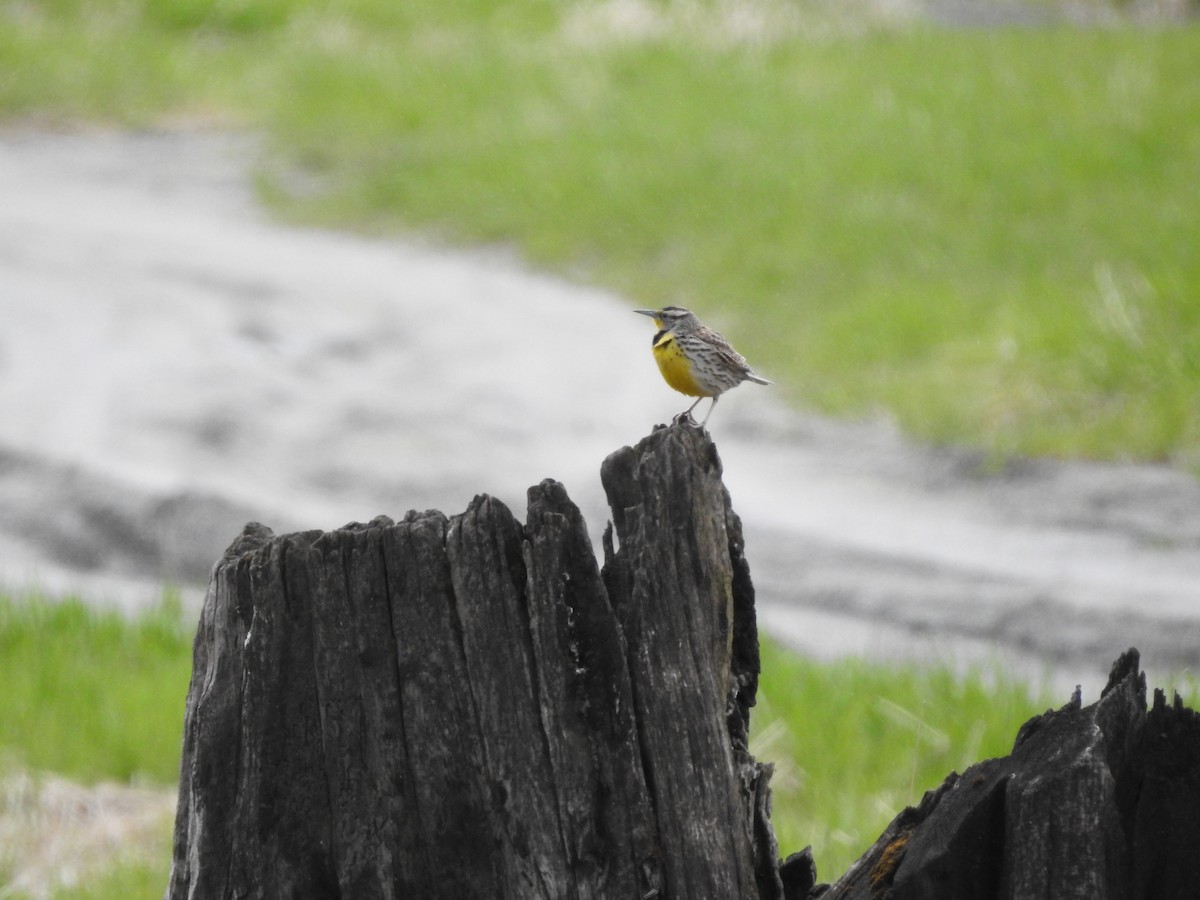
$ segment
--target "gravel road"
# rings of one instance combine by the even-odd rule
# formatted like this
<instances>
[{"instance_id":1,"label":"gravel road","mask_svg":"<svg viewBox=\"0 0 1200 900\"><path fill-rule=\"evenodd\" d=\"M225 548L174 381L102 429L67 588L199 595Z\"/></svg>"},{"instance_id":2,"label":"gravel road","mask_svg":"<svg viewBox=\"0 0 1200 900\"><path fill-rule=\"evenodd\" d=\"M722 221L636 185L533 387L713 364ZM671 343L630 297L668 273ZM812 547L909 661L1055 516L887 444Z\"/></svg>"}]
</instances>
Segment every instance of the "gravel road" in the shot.
<instances>
[{"instance_id":1,"label":"gravel road","mask_svg":"<svg viewBox=\"0 0 1200 900\"><path fill-rule=\"evenodd\" d=\"M684 406L659 380L649 353L648 323L625 298L529 270L504 250L461 250L280 225L257 206L250 183L260 155L251 137L197 132L71 133L7 130L0 140L0 581L19 589L71 590L131 608L156 600L163 581L181 584L189 601L199 597L212 562L248 518L285 529L323 527L433 506L453 515L477 492L494 493L523 515L525 488L548 476L564 481L597 538L607 517L597 471L607 452L636 440ZM1167 467L1022 461L990 473L975 452L917 446L884 423L843 423L784 409L772 391L747 384L725 398L710 423L735 506L744 519L763 625L777 636L816 656L863 653L881 659L945 657L963 664L996 659L1016 673L1095 696L1108 663L1126 646L1137 645L1152 676L1200 667L1200 482Z\"/></svg>"}]
</instances>

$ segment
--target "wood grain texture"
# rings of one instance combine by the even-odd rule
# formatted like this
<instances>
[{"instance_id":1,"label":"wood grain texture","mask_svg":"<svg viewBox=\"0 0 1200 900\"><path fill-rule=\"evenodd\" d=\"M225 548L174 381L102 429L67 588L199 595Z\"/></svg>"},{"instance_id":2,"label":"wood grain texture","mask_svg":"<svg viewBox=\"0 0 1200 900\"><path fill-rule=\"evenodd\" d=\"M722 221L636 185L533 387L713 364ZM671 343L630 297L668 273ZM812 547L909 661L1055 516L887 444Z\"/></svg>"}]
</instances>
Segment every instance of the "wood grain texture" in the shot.
<instances>
[{"instance_id":1,"label":"wood grain texture","mask_svg":"<svg viewBox=\"0 0 1200 900\"><path fill-rule=\"evenodd\" d=\"M917 806L903 811L866 853L838 882L788 894L789 898L833 900L920 900L950 897L973 900L1186 900L1200 894L1200 717L1177 701L1169 707L1160 691L1147 713L1145 683L1136 649L1118 658L1100 700L1083 708L1078 693L1065 706L1030 719L1018 733L1010 756L979 762L960 774L953 773Z\"/></svg>"},{"instance_id":2,"label":"wood grain texture","mask_svg":"<svg viewBox=\"0 0 1200 900\"><path fill-rule=\"evenodd\" d=\"M753 596L742 555L741 529L721 480L721 465L714 446L696 429L676 427L657 431L634 447L619 451L606 460L600 473L612 511L617 544L606 538L605 579L625 636L646 775L660 828L664 881L668 897L692 898L781 896L774 840L756 832L757 793L769 777L769 770L751 761L745 747L746 719L757 688L757 636L753 618Z\"/></svg>"},{"instance_id":3,"label":"wood grain texture","mask_svg":"<svg viewBox=\"0 0 1200 900\"><path fill-rule=\"evenodd\" d=\"M752 595L737 522L720 481L720 465L707 434L679 427L660 431L605 464L605 487L622 499L621 528L631 527L601 575L583 519L560 485L550 480L531 488L525 525L496 499L480 495L457 517L432 512L280 537L250 524L214 569L197 636L186 721L170 898L599 898L780 897L775 845L768 818L768 773L745 750L746 723L758 681Z\"/></svg>"},{"instance_id":4,"label":"wood grain texture","mask_svg":"<svg viewBox=\"0 0 1200 900\"><path fill-rule=\"evenodd\" d=\"M187 706L169 898L362 898L730 900L1192 900L1200 889L1200 715L1156 691L1150 709L1136 649L1118 658L1100 700L1084 708L1078 698L1032 719L1017 733L1012 753L953 774L894 820L870 849L834 884L817 884L814 858L807 849L780 863L769 816L771 767L752 758L746 740L760 675L754 597L739 521L723 486L717 450L702 430L673 425L609 456L600 472L613 514L599 567L583 519L561 485L548 480L530 489L524 525L499 501L482 494L456 517L433 511L318 532L276 536L261 525L249 524L214 568L198 629Z\"/></svg>"}]
</instances>

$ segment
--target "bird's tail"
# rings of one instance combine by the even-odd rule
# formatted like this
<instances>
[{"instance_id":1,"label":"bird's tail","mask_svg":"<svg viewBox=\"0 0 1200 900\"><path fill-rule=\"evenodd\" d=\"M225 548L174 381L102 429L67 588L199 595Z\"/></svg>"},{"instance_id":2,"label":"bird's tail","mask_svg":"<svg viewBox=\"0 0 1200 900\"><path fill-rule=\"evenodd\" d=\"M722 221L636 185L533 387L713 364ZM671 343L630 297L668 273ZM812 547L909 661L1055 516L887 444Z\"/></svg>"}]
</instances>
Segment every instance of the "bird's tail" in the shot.
<instances>
[{"instance_id":1,"label":"bird's tail","mask_svg":"<svg viewBox=\"0 0 1200 900\"><path fill-rule=\"evenodd\" d=\"M753 372L749 372L746 376L748 380L749 380L762 385L772 385L773 382L755 374Z\"/></svg>"}]
</instances>

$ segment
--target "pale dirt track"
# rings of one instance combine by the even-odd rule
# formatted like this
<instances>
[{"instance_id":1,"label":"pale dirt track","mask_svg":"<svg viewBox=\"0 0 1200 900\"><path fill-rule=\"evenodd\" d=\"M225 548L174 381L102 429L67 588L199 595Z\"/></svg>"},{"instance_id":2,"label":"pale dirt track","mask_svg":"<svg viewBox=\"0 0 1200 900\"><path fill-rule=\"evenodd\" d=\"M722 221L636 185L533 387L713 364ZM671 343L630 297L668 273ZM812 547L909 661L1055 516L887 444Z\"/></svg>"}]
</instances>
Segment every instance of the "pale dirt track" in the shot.
<instances>
[{"instance_id":1,"label":"pale dirt track","mask_svg":"<svg viewBox=\"0 0 1200 900\"><path fill-rule=\"evenodd\" d=\"M282 529L322 527L433 506L453 515L479 491L498 495L523 518L524 488L546 477L562 479L598 537L606 517L597 471L604 456L683 408L653 370L646 319L629 313L635 302L530 271L502 252L465 252L278 225L256 205L250 186L257 145L246 137L202 133L54 134L15 130L0 134L0 580L13 587L41 586L132 606L154 601L163 580L182 582L195 600L211 563L248 518ZM785 410L770 390L747 385L726 396L711 423L735 506L744 521L762 621L770 631L817 655L863 652L881 658L944 656L961 661L997 658L1026 676L1047 672L1057 690L1082 681L1086 698L1099 692L1103 667L1128 645L1138 645L1152 674L1200 666L1200 483L1167 467L1023 462L988 476L973 453L917 447L883 424L842 424Z\"/></svg>"}]
</instances>

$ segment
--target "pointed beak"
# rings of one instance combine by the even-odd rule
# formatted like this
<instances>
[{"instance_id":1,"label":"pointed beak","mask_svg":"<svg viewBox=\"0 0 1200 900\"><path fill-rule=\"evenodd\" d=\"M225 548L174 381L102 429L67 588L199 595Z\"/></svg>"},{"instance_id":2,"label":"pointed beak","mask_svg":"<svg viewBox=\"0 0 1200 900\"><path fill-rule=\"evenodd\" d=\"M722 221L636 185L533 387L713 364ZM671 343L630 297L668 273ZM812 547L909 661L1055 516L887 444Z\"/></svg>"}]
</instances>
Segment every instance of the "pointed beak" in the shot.
<instances>
[{"instance_id":1,"label":"pointed beak","mask_svg":"<svg viewBox=\"0 0 1200 900\"><path fill-rule=\"evenodd\" d=\"M645 315L649 317L657 319L658 315L658 310L638 309L633 312L640 314Z\"/></svg>"}]
</instances>

